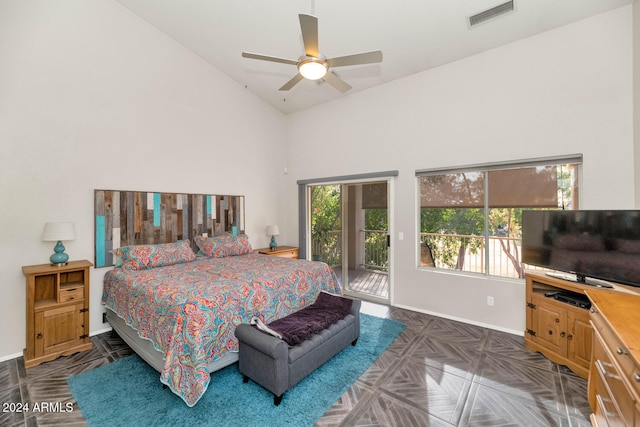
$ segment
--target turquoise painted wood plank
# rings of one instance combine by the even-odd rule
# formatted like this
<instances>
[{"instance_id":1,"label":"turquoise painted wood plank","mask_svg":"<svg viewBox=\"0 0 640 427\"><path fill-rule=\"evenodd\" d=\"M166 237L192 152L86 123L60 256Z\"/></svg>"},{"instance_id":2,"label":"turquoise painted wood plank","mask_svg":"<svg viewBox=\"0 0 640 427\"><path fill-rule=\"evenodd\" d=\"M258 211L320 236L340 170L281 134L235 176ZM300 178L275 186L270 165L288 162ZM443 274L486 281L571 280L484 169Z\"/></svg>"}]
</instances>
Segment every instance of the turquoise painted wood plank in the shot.
<instances>
[{"instance_id":1,"label":"turquoise painted wood plank","mask_svg":"<svg viewBox=\"0 0 640 427\"><path fill-rule=\"evenodd\" d=\"M161 224L161 194L159 193L154 193L153 196L153 221L154 227L159 227Z\"/></svg>"},{"instance_id":2,"label":"turquoise painted wood plank","mask_svg":"<svg viewBox=\"0 0 640 427\"><path fill-rule=\"evenodd\" d=\"M105 217L102 215L97 215L96 218L96 259L95 261L96 267L102 267L106 265L105 230Z\"/></svg>"}]
</instances>

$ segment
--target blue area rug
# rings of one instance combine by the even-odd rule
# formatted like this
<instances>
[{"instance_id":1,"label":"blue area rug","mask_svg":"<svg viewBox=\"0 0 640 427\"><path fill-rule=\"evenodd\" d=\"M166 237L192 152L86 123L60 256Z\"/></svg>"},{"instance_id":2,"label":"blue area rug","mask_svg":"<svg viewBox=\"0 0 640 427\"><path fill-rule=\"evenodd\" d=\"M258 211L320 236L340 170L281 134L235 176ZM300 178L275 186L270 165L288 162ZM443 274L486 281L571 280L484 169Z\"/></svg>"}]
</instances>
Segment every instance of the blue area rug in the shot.
<instances>
[{"instance_id":1,"label":"blue area rug","mask_svg":"<svg viewBox=\"0 0 640 427\"><path fill-rule=\"evenodd\" d=\"M236 363L213 374L207 391L196 405L190 408L176 395L168 389L163 389L157 372L136 355L130 356L87 372L69 378L68 383L72 393L90 426L122 426L126 425L145 426L285 426L312 426L352 384L359 376L363 374L405 327L402 323L361 313L361 334L356 346L349 346L284 394L281 405L274 407L272 394L253 382L243 383Z\"/></svg>"}]
</instances>

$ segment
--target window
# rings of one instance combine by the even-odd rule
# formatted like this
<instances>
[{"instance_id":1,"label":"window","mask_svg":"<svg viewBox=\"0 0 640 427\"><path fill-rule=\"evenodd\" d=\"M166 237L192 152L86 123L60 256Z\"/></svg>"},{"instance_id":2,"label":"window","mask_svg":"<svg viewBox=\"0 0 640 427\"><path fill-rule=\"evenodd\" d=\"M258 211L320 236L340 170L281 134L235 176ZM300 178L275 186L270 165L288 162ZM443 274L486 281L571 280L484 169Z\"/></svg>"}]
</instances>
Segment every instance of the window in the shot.
<instances>
[{"instance_id":1,"label":"window","mask_svg":"<svg viewBox=\"0 0 640 427\"><path fill-rule=\"evenodd\" d=\"M579 167L582 161L581 155L564 158L549 159L485 165L443 170L423 171L416 172L420 203L419 218L420 266L515 278L523 277L523 267L520 256L522 211L526 209L578 209Z\"/></svg>"}]
</instances>

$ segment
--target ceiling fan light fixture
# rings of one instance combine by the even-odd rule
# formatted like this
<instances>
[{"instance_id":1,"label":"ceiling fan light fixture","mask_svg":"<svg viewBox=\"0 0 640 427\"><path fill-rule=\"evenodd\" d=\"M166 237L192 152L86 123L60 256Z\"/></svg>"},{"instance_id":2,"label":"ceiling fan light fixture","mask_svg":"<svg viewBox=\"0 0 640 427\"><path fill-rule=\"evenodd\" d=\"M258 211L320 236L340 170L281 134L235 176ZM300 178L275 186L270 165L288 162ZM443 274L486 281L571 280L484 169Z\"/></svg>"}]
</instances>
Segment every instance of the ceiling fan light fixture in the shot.
<instances>
[{"instance_id":1,"label":"ceiling fan light fixture","mask_svg":"<svg viewBox=\"0 0 640 427\"><path fill-rule=\"evenodd\" d=\"M305 78L311 80L317 80L322 78L327 74L328 68L325 61L316 58L312 58L303 61L298 64L298 69L300 74Z\"/></svg>"},{"instance_id":2,"label":"ceiling fan light fixture","mask_svg":"<svg viewBox=\"0 0 640 427\"><path fill-rule=\"evenodd\" d=\"M353 88L331 71L335 67L358 65L382 62L382 51L376 51L366 52L327 59L324 55L318 53L318 25L317 18L311 15L299 14L300 24L304 47L304 54L295 60L246 52L242 52L242 57L287 64L296 65L298 72L289 81L279 88L280 91L288 91L304 79L315 80L323 79L340 92L345 93Z\"/></svg>"}]
</instances>

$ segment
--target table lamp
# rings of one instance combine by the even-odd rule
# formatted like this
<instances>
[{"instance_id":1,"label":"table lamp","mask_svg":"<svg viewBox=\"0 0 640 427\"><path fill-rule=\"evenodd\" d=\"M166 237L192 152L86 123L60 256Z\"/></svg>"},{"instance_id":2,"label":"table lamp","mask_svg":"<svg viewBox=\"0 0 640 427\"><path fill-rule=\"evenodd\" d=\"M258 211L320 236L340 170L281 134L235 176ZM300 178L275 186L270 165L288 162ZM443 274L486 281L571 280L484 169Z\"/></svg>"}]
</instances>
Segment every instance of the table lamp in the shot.
<instances>
[{"instance_id":1,"label":"table lamp","mask_svg":"<svg viewBox=\"0 0 640 427\"><path fill-rule=\"evenodd\" d=\"M266 229L266 233L267 235L271 235L270 247L271 251L277 249L277 243L275 237L275 236L279 235L279 229L278 225L268 225Z\"/></svg>"},{"instance_id":2,"label":"table lamp","mask_svg":"<svg viewBox=\"0 0 640 427\"><path fill-rule=\"evenodd\" d=\"M54 254L51 255L50 259L51 265L62 265L66 264L69 258L68 254L65 253L65 248L61 241L75 240L74 224L70 222L49 222L45 224L41 241L53 241L57 242L54 248Z\"/></svg>"}]
</instances>

